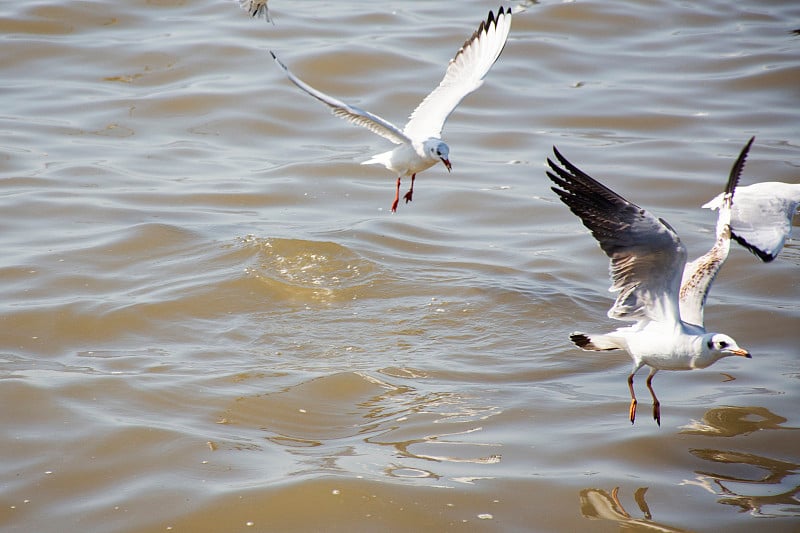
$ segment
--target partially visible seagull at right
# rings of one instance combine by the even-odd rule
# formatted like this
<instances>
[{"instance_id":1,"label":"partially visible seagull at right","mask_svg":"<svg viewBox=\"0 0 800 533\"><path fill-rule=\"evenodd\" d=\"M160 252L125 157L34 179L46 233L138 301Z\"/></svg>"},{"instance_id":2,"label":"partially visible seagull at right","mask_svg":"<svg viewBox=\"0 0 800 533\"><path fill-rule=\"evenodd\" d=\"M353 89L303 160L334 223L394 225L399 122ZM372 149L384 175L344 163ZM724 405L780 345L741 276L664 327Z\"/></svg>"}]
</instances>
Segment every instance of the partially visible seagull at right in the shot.
<instances>
[{"instance_id":1,"label":"partially visible seagull at right","mask_svg":"<svg viewBox=\"0 0 800 533\"><path fill-rule=\"evenodd\" d=\"M736 192L736 201L732 207L731 220L732 238L759 258L764 262L770 262L778 256L791 232L793 218L800 204L800 185L780 182L762 182L738 188ZM718 210L724 199L719 195L701 207Z\"/></svg>"},{"instance_id":2,"label":"partially visible seagull at right","mask_svg":"<svg viewBox=\"0 0 800 533\"><path fill-rule=\"evenodd\" d=\"M730 212L736 186L753 138L741 152L730 173L717 223L715 244L706 254L688 264L686 247L668 223L622 197L586 174L571 163L554 147L554 153L560 165L548 158L548 176L557 186L551 188L592 233L610 260L611 292L618 293L615 303L608 312L608 317L635 323L605 334L572 333L569 338L582 350L601 351L623 349L630 355L634 364L628 380L631 401L628 414L632 424L635 420L637 401L633 386L634 375L646 364L651 369L646 381L653 400L653 417L660 426L660 404L652 387L652 379L659 370L688 370L708 367L725 356L752 356L727 334L707 332L704 326L703 310L708 292L715 277L728 255L730 244Z\"/></svg>"},{"instance_id":3,"label":"partially visible seagull at right","mask_svg":"<svg viewBox=\"0 0 800 533\"><path fill-rule=\"evenodd\" d=\"M481 22L478 28L450 61L442 81L418 106L411 114L408 121L403 129L376 115L352 105L347 104L312 87L298 78L270 51L273 59L295 85L331 108L334 115L366 128L398 145L395 149L374 156L361 164L380 164L397 174L396 193L390 211L395 212L398 206L401 177L411 176L411 187L404 196L406 203L412 201L415 175L441 161L450 172L449 146L439 137L447 119L463 98L480 87L485 77L504 49L510 29L512 16L510 9L504 9L501 5L496 16L491 10L486 20Z\"/></svg>"}]
</instances>

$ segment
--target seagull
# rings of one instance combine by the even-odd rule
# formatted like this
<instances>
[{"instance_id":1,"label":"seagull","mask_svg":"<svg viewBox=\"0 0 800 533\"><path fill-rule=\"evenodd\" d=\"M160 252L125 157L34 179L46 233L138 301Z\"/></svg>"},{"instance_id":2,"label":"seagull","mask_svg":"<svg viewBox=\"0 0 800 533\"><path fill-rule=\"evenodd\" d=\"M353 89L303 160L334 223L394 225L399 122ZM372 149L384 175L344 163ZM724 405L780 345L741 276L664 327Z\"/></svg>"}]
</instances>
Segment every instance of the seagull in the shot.
<instances>
[{"instance_id":1,"label":"seagull","mask_svg":"<svg viewBox=\"0 0 800 533\"><path fill-rule=\"evenodd\" d=\"M736 192L736 200L731 211L731 232L734 240L765 262L770 262L777 257L790 233L793 216L800 205L800 185L780 182L763 182L738 188ZM722 206L723 198L719 195L701 207L717 210Z\"/></svg>"},{"instance_id":2,"label":"seagull","mask_svg":"<svg viewBox=\"0 0 800 533\"><path fill-rule=\"evenodd\" d=\"M251 17L256 18L263 18L268 22L272 22L267 4L269 0L238 0L241 7L247 10Z\"/></svg>"},{"instance_id":3,"label":"seagull","mask_svg":"<svg viewBox=\"0 0 800 533\"><path fill-rule=\"evenodd\" d=\"M404 196L406 203L412 201L414 181L417 173L427 169L441 161L450 172L449 146L440 138L442 129L448 117L464 97L477 89L483 84L483 80L500 55L506 43L512 19L511 10L501 6L496 17L491 10L486 18L450 61L442 81L418 106L411 114L403 129L378 116L355 106L349 105L310 86L297 77L270 51L273 59L295 85L331 108L334 115L364 127L398 145L395 149L374 156L361 164L380 164L397 174L396 194L390 210L396 213L402 177L411 176L411 187Z\"/></svg>"},{"instance_id":4,"label":"seagull","mask_svg":"<svg viewBox=\"0 0 800 533\"><path fill-rule=\"evenodd\" d=\"M551 188L592 233L610 260L611 292L619 293L607 316L635 324L605 334L572 333L569 338L580 348L591 351L624 350L633 358L633 368L628 378L631 401L629 411L630 422L634 424L637 402L633 386L634 375L645 365L651 367L646 382L653 400L653 417L660 426L660 404L652 387L652 379L659 370L688 370L708 367L723 357L734 356L751 357L750 353L741 347L727 334L706 332L703 322L703 309L710 286L727 257L730 245L729 223L732 198L750 146L753 141L752 137L740 154L730 173L716 228L716 242L708 253L687 264L687 249L670 225L612 191L573 165L554 146L554 153L561 166L548 158L547 162L553 172L547 171L547 176L558 186Z\"/></svg>"}]
</instances>

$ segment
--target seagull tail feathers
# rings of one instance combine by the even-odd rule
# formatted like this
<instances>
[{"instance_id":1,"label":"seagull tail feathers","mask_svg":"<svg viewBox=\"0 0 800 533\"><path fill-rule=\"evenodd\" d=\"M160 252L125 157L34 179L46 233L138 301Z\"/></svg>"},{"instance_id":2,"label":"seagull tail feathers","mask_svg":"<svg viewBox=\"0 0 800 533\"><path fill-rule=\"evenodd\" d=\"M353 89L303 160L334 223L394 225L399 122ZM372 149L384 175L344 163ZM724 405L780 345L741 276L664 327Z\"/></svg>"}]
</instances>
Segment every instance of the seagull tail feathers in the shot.
<instances>
[{"instance_id":1,"label":"seagull tail feathers","mask_svg":"<svg viewBox=\"0 0 800 533\"><path fill-rule=\"evenodd\" d=\"M375 164L384 165L387 169L391 169L391 158L394 151L388 151L375 155L369 159L362 162L361 165Z\"/></svg>"},{"instance_id":2,"label":"seagull tail feathers","mask_svg":"<svg viewBox=\"0 0 800 533\"><path fill-rule=\"evenodd\" d=\"M605 335L577 333L571 333L570 338L575 345L584 350L591 351L606 351L620 349L624 349L615 338Z\"/></svg>"}]
</instances>

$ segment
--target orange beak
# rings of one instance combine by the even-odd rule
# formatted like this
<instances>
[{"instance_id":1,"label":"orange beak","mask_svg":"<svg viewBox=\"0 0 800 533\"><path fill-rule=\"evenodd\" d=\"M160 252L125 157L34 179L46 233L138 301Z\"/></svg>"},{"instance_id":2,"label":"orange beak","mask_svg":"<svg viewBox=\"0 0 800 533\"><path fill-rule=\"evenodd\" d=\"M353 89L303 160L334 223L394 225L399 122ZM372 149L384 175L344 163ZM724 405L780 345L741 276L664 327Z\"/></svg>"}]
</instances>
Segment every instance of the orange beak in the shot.
<instances>
[{"instance_id":1,"label":"orange beak","mask_svg":"<svg viewBox=\"0 0 800 533\"><path fill-rule=\"evenodd\" d=\"M451 170L451 164L449 160L450 159L442 158L441 159L442 161L445 166L450 173Z\"/></svg>"},{"instance_id":2,"label":"orange beak","mask_svg":"<svg viewBox=\"0 0 800 533\"><path fill-rule=\"evenodd\" d=\"M741 356L747 358L752 358L751 354L746 350L742 349L737 349L732 352L733 354L737 356Z\"/></svg>"}]
</instances>

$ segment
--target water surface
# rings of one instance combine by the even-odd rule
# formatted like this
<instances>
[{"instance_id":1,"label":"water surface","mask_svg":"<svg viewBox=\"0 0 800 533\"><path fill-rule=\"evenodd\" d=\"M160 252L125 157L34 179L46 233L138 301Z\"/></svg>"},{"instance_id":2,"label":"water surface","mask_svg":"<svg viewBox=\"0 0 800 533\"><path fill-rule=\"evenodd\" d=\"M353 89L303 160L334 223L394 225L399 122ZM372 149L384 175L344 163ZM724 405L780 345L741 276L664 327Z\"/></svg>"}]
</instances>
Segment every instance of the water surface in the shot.
<instances>
[{"instance_id":1,"label":"water surface","mask_svg":"<svg viewBox=\"0 0 800 533\"><path fill-rule=\"evenodd\" d=\"M633 427L627 419L627 355L581 352L568 341L570 331L610 329L607 261L592 238L549 189L543 166L553 144L583 169L674 225L694 257L710 247L716 215L698 207L721 190L742 144L756 135L742 182L799 180L800 8L789 2L516 2L511 38L485 84L453 113L443 133L451 148L452 174L439 165L419 175L413 202L390 214L395 176L360 162L391 146L383 139L340 120L287 81L268 56L272 49L301 77L323 90L399 123L439 81L446 63L493 5L482 2L271 1L273 23L252 19L232 1L139 0L127 2L34 0L0 5L0 247L0 424L0 525L7 531L615 531L626 527L642 531L796 531L800 522L799 382L800 248L796 239L768 266L735 247L708 300L706 326L729 333L753 353L753 360L728 359L697 372L661 372L654 382L662 403L662 427L649 420L646 400ZM647 399L643 373L636 384L641 400Z\"/></svg>"}]
</instances>

